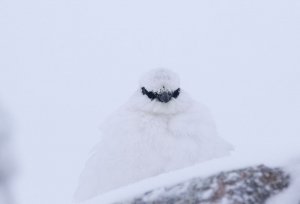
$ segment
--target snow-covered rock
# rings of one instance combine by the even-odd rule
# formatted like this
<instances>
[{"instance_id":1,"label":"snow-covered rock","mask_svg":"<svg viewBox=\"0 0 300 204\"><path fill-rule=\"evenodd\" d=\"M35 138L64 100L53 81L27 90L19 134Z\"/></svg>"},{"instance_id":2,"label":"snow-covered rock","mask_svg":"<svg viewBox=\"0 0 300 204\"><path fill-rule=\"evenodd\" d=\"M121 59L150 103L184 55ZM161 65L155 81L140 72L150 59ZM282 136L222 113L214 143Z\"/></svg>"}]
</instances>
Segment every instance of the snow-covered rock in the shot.
<instances>
[{"instance_id":1,"label":"snow-covered rock","mask_svg":"<svg viewBox=\"0 0 300 204\"><path fill-rule=\"evenodd\" d=\"M265 204L266 200L287 188L290 182L290 176L280 168L270 168L263 165L258 166L225 172L220 173L206 178L196 178L174 185L157 189L147 192L142 195L130 200L119 202L116 204ZM280 204L284 204L288 202L283 202Z\"/></svg>"},{"instance_id":2,"label":"snow-covered rock","mask_svg":"<svg viewBox=\"0 0 300 204\"><path fill-rule=\"evenodd\" d=\"M300 204L300 160L298 159L294 159L288 163L284 169L284 171L288 173L290 175L291 179L289 187L284 191L276 196L273 197L269 200L268 200L267 204Z\"/></svg>"}]
</instances>

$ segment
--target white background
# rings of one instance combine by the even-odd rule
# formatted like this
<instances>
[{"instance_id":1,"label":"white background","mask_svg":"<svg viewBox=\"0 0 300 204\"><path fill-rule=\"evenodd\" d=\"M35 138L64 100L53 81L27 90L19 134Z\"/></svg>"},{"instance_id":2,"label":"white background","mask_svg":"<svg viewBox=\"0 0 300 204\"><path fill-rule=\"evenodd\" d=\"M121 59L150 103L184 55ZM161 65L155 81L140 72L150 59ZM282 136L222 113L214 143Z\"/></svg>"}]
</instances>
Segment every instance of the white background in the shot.
<instances>
[{"instance_id":1,"label":"white background","mask_svg":"<svg viewBox=\"0 0 300 204\"><path fill-rule=\"evenodd\" d=\"M220 135L235 145L236 149L233 155L260 161L269 160L283 160L300 153L300 1L295 0L273 1L255 0L250 1L230 0L188 0L184 1L170 0L135 1L131 0L108 1L94 0L0 0L0 95L1 101L14 118L15 132L14 140L19 160L19 176L16 188L16 197L20 204L69 204L76 186L79 174L90 149L98 140L100 133L98 129L100 122L120 105L124 103L138 87L138 80L141 74L152 68L166 67L178 72L182 80L182 88L189 92L193 97L210 107L217 123Z\"/></svg>"}]
</instances>

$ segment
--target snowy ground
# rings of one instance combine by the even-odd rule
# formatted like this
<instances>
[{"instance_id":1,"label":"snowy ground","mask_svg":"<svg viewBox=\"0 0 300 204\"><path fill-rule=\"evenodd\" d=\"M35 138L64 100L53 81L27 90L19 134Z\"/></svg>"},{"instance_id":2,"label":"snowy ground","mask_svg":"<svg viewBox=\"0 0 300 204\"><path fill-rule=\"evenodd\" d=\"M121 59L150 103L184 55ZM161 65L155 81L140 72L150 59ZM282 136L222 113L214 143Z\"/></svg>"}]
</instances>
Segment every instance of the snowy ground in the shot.
<instances>
[{"instance_id":1,"label":"snowy ground","mask_svg":"<svg viewBox=\"0 0 300 204\"><path fill-rule=\"evenodd\" d=\"M156 177L150 178L126 187L118 189L94 198L82 203L85 204L93 204L112 203L129 199L140 195L148 191L161 187L166 186L170 186L187 180L191 178L200 177L207 178L207 177L220 172L220 169L226 171L226 170L237 169L241 167L252 166L258 163L255 161L243 161L236 157L231 158L217 159L216 160L207 162L188 168L161 175ZM267 164L274 165L274 162L266 162Z\"/></svg>"},{"instance_id":2,"label":"snowy ground","mask_svg":"<svg viewBox=\"0 0 300 204\"><path fill-rule=\"evenodd\" d=\"M86 1L72 0L5 0L0 2L0 99L5 109L11 113L15 121L15 144L19 158L19 176L16 186L16 197L20 204L66 204L71 203L78 177L90 149L99 139L98 125L109 114L126 101L129 96L136 90L139 76L149 69L162 66L170 68L179 73L182 79L182 87L194 97L210 107L217 123L220 135L235 145L236 150L231 157L212 161L178 172L160 176L98 198L104 202L123 197L166 183L171 183L196 175L208 175L223 169L229 169L259 163L278 165L293 157L300 156L300 80L300 21L300 1L292 0L240 1L236 0L226 1L157 1L102 1L90 0Z\"/></svg>"}]
</instances>

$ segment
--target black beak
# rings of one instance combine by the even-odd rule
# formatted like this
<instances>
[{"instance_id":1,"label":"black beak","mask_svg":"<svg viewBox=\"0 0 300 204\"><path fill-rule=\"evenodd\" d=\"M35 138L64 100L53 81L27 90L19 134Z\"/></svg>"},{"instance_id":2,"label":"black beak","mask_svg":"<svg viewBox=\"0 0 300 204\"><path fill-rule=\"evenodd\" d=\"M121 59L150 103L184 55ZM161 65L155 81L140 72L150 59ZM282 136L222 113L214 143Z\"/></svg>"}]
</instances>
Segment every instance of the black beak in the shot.
<instances>
[{"instance_id":1,"label":"black beak","mask_svg":"<svg viewBox=\"0 0 300 204\"><path fill-rule=\"evenodd\" d=\"M157 97L157 98L160 102L167 103L172 99L172 93L168 92L162 92L158 94Z\"/></svg>"}]
</instances>

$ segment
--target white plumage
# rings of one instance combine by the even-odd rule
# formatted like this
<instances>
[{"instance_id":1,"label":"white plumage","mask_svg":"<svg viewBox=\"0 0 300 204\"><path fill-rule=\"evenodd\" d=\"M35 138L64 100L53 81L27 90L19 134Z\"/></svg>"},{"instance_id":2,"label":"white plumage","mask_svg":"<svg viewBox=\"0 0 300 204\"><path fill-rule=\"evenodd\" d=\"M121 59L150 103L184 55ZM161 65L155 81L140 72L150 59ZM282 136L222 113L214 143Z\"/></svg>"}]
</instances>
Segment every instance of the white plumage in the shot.
<instances>
[{"instance_id":1,"label":"white plumage","mask_svg":"<svg viewBox=\"0 0 300 204\"><path fill-rule=\"evenodd\" d=\"M177 169L189 166L199 162L222 156L228 155L232 147L226 142L217 136L215 125L208 110L202 105L192 100L184 90L180 89L180 93L178 97L172 97L170 101L166 102L161 102L156 98L152 100L139 89L130 99L130 100L108 119L102 127L102 137L100 142L87 162L80 179L79 187L76 193L76 200L80 201L88 199L94 196L105 192L140 180L149 177ZM140 81L140 88L144 87L148 91L157 94L164 93L172 93L180 87L179 77L171 71L166 69L155 69L146 74Z\"/></svg>"}]
</instances>

